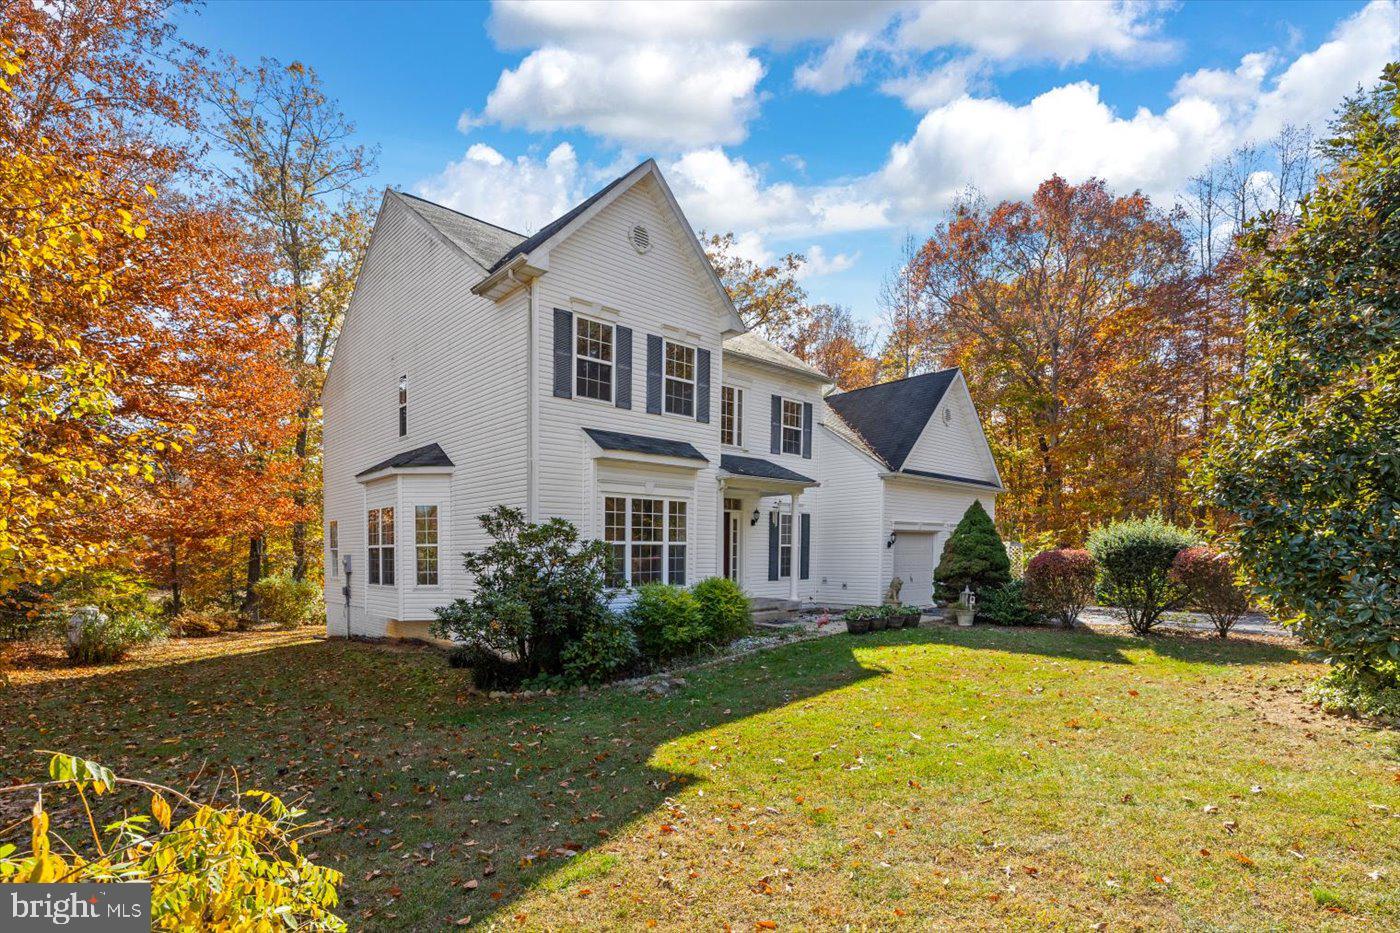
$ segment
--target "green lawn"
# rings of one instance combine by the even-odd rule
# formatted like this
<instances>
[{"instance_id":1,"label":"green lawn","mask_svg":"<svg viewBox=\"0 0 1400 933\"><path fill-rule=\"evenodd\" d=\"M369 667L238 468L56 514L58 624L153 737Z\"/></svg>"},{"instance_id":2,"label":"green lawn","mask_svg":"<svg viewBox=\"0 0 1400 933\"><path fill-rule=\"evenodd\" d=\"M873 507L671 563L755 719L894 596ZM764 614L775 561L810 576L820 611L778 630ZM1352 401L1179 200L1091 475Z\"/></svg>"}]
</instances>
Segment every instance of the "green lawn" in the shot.
<instances>
[{"instance_id":1,"label":"green lawn","mask_svg":"<svg viewBox=\"0 0 1400 933\"><path fill-rule=\"evenodd\" d=\"M483 701L435 653L289 636L247 636L170 647L101 677L19 679L0 700L0 781L24 777L29 748L54 748L96 758L124 773L183 785L203 767L206 790L218 769L238 768L240 781L297 797L336 827L313 846L319 859L346 871L344 915L358 929L435 929L456 921L532 928L675 927L793 928L959 926L1282 929L1400 925L1400 738L1312 712L1299 693L1320 668L1286 645L1180 637L1136 639L1046 631L937 628L799 643L687 675L687 684L664 698L616 690L527 702Z\"/></svg>"}]
</instances>

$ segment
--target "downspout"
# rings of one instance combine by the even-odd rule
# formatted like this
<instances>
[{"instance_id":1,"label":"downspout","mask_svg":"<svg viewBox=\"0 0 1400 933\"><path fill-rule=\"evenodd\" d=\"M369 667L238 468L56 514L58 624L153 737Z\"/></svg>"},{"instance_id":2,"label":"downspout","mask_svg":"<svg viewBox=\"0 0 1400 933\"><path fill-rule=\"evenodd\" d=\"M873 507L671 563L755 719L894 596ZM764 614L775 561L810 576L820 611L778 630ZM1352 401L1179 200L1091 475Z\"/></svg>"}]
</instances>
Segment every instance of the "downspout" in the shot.
<instances>
[{"instance_id":1,"label":"downspout","mask_svg":"<svg viewBox=\"0 0 1400 933\"><path fill-rule=\"evenodd\" d=\"M527 405L526 418L527 442L525 521L533 523L536 519L536 492L538 399L539 389L536 376L538 349L536 342L536 308L535 279L526 281L528 314L527 319ZM511 269L512 280L516 279L515 271Z\"/></svg>"}]
</instances>

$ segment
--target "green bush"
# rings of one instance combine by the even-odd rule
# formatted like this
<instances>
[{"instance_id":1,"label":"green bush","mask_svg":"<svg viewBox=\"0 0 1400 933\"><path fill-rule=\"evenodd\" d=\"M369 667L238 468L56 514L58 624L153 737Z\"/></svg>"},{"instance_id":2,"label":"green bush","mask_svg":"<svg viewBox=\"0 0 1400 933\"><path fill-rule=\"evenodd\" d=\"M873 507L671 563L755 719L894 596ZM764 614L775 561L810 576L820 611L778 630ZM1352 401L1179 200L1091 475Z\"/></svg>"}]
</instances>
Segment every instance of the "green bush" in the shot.
<instances>
[{"instance_id":1,"label":"green bush","mask_svg":"<svg viewBox=\"0 0 1400 933\"><path fill-rule=\"evenodd\" d=\"M324 621L324 608L321 588L308 578L297 582L289 573L279 573L262 578L254 587L261 621L280 629L291 629Z\"/></svg>"},{"instance_id":2,"label":"green bush","mask_svg":"<svg viewBox=\"0 0 1400 933\"><path fill-rule=\"evenodd\" d=\"M578 639L565 647L561 655L564 681L569 684L598 684L613 680L635 666L639 653L636 635L627 619L610 613L605 620L589 629Z\"/></svg>"},{"instance_id":3,"label":"green bush","mask_svg":"<svg viewBox=\"0 0 1400 933\"><path fill-rule=\"evenodd\" d=\"M639 588L635 601L628 609L626 615L636 633L639 650L647 662L658 664L693 654L715 643L711 631L702 617L700 602L691 591L682 587L652 582Z\"/></svg>"},{"instance_id":4,"label":"green bush","mask_svg":"<svg viewBox=\"0 0 1400 933\"><path fill-rule=\"evenodd\" d=\"M524 665L517 661L503 657L491 649L478 643L472 643L455 647L448 655L448 662L451 667L469 669L472 683L478 690L517 692L529 677Z\"/></svg>"},{"instance_id":5,"label":"green bush","mask_svg":"<svg viewBox=\"0 0 1400 933\"><path fill-rule=\"evenodd\" d=\"M439 619L432 628L436 636L487 646L495 656L514 658L524 669L524 680L540 675L558 676L563 670L562 654L565 648L607 621L608 613L603 601L608 549L601 541L584 541L574 525L558 517L544 523L527 523L521 510L500 506L480 517L481 526L493 540L483 551L466 554L462 564L475 581L475 595L435 610Z\"/></svg>"},{"instance_id":6,"label":"green bush","mask_svg":"<svg viewBox=\"0 0 1400 933\"><path fill-rule=\"evenodd\" d=\"M1009 557L992 521L979 500L974 500L945 544L939 564L934 574L938 598L948 601L956 600L964 587L969 587L977 594L987 593L1000 588L1011 580Z\"/></svg>"},{"instance_id":7,"label":"green bush","mask_svg":"<svg viewBox=\"0 0 1400 933\"><path fill-rule=\"evenodd\" d=\"M1010 583L980 598L977 604L978 615L995 624L1006 626L1026 626L1043 624L1046 620L1045 615L1028 603L1026 596L1026 587L1023 580L1012 580Z\"/></svg>"},{"instance_id":8,"label":"green bush","mask_svg":"<svg viewBox=\"0 0 1400 933\"><path fill-rule=\"evenodd\" d=\"M115 663L124 659L132 648L158 640L165 632L160 625L141 615L125 611L110 613L90 613L82 623L75 640L70 641L67 648L70 661L76 665Z\"/></svg>"},{"instance_id":9,"label":"green bush","mask_svg":"<svg viewBox=\"0 0 1400 933\"><path fill-rule=\"evenodd\" d=\"M1379 670L1358 672L1342 667L1334 667L1307 690L1307 697L1327 712L1356 716L1400 725L1400 686L1400 663L1382 661Z\"/></svg>"},{"instance_id":10,"label":"green bush","mask_svg":"<svg viewBox=\"0 0 1400 933\"><path fill-rule=\"evenodd\" d=\"M712 641L715 645L722 645L748 634L752 629L749 600L735 581L722 577L710 577L699 582L693 588L693 593L699 601L702 621L709 630Z\"/></svg>"},{"instance_id":11,"label":"green bush","mask_svg":"<svg viewBox=\"0 0 1400 933\"><path fill-rule=\"evenodd\" d=\"M1096 528L1089 536L1087 547L1099 569L1099 596L1106 604L1124 608L1130 626L1137 634L1147 634L1160 622L1163 614L1183 601L1185 589L1171 579L1171 568L1178 553L1197 544L1197 539L1192 532L1166 522L1159 515L1140 519L1131 519Z\"/></svg>"}]
</instances>

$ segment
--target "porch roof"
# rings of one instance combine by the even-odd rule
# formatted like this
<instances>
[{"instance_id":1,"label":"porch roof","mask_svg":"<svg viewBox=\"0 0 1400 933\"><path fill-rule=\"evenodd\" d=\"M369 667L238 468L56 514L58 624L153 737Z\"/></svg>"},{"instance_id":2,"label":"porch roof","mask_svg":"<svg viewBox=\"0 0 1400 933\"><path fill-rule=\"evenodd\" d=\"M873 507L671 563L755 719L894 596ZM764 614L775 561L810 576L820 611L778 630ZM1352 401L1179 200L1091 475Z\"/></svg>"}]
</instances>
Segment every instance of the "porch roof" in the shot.
<instances>
[{"instance_id":1,"label":"porch roof","mask_svg":"<svg viewBox=\"0 0 1400 933\"><path fill-rule=\"evenodd\" d=\"M702 462L708 462L707 458L695 447L687 442L641 435L637 435L592 428L583 428L584 432L600 449L656 456L671 457Z\"/></svg>"},{"instance_id":2,"label":"porch roof","mask_svg":"<svg viewBox=\"0 0 1400 933\"><path fill-rule=\"evenodd\" d=\"M759 458L727 454L722 454L721 459L721 470L735 477L745 477L808 486L818 485L815 480L779 465Z\"/></svg>"}]
</instances>

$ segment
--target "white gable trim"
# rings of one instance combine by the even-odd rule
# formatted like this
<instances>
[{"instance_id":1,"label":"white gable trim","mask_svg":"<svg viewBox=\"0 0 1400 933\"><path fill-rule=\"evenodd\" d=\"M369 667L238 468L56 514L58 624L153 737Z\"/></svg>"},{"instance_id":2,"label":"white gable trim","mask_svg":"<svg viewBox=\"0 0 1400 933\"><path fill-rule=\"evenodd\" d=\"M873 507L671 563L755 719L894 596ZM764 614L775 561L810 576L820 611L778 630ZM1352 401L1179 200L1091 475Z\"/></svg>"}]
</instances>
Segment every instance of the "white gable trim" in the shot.
<instances>
[{"instance_id":1,"label":"white gable trim","mask_svg":"<svg viewBox=\"0 0 1400 933\"><path fill-rule=\"evenodd\" d=\"M492 293L494 298L503 280L533 279L548 270L550 250L593 219L599 213L645 178L654 178L682 233L682 239L688 243L719 298L721 310L727 319L721 333L722 337L747 331L699 241L654 160L650 158L634 169L603 196L529 252L514 257L512 261L472 288L478 294ZM513 285L502 292L501 296L513 289Z\"/></svg>"}]
</instances>

